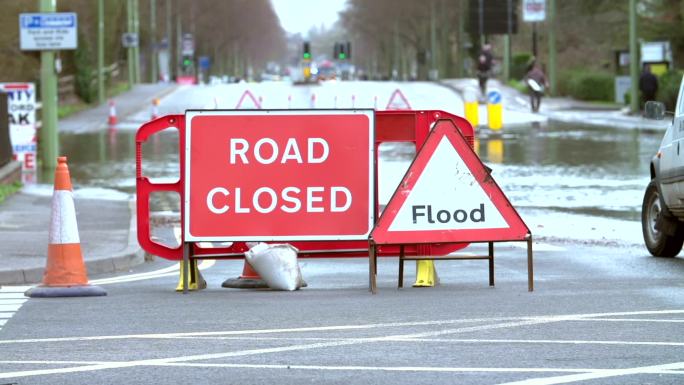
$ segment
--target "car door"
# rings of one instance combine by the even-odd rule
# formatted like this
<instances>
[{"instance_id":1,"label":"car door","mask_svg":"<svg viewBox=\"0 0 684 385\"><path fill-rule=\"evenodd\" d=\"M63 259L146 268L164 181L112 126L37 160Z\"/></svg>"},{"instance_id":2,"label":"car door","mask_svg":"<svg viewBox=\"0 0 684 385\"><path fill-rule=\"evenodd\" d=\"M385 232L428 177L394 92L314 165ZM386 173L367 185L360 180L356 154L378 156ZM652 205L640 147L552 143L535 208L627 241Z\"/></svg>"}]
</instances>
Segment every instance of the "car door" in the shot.
<instances>
[{"instance_id":1,"label":"car door","mask_svg":"<svg viewBox=\"0 0 684 385\"><path fill-rule=\"evenodd\" d=\"M684 204L684 80L680 85L679 95L677 101L673 123L672 132L672 162L668 174L668 181L674 184L674 190L677 198L677 202L673 202L673 206L680 206Z\"/></svg>"},{"instance_id":2,"label":"car door","mask_svg":"<svg viewBox=\"0 0 684 385\"><path fill-rule=\"evenodd\" d=\"M680 128L684 121L684 105L683 94L684 80L680 86L679 95L675 109L672 124L667 130L662 140L659 150L659 163L657 172L658 174L659 186L662 197L668 207L675 207L679 205L680 199L680 189L678 185L677 168L679 158L682 154L681 141L682 134Z\"/></svg>"}]
</instances>

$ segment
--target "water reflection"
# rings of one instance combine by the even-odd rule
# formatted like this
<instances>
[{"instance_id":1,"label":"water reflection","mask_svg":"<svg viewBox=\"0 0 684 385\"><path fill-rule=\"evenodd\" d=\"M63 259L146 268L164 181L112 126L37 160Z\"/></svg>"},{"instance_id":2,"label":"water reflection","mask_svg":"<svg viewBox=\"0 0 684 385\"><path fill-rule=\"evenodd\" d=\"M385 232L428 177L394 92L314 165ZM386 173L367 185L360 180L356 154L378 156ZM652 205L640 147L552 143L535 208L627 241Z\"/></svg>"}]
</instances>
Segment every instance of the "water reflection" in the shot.
<instances>
[{"instance_id":1,"label":"water reflection","mask_svg":"<svg viewBox=\"0 0 684 385\"><path fill-rule=\"evenodd\" d=\"M493 175L515 206L637 220L639 215L642 195L649 178L649 162L658 147L663 132L590 127L558 123L545 125L532 125L507 128L493 135L486 130L479 132L475 146L483 162L493 169ZM69 157L69 165L74 185L111 188L130 193L135 192L135 131L124 130L82 134L61 134L61 152ZM148 140L143 147L143 168L145 176L175 179L179 174L178 134L176 130L165 130ZM381 146L380 189L392 190L413 158L414 150L412 145L394 143Z\"/></svg>"}]
</instances>

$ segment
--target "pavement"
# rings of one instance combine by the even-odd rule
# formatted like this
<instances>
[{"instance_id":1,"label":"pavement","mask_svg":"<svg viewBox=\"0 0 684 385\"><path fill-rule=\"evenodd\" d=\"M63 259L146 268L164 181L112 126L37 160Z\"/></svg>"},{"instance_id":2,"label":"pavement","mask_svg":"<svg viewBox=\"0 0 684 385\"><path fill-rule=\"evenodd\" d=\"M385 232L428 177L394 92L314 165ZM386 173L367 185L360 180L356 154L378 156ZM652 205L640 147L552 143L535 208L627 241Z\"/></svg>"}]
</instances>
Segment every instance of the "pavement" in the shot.
<instances>
[{"instance_id":1,"label":"pavement","mask_svg":"<svg viewBox=\"0 0 684 385\"><path fill-rule=\"evenodd\" d=\"M45 266L51 210L51 191L36 192L26 187L0 204L0 270L0 285L15 285L40 283ZM135 204L127 199L89 199L93 194L80 196L77 190L74 196L84 260L90 275L126 270L144 261L144 254L138 245L135 224ZM540 113L531 114L527 96L494 80L490 80L488 88L501 90L504 109L503 118L504 126L509 125L553 121L570 122L574 124L611 126L629 129L664 130L669 123L647 120L639 116L630 115L623 108L576 101L571 99L543 97ZM113 99L117 109L119 121L149 106L152 100L173 92L176 86L168 84L149 84L137 86ZM81 133L107 129L108 104L104 104L68 117L59 122L59 132ZM470 89L477 89L477 79L452 79L439 82L463 95ZM480 124L486 126L486 105L480 105Z\"/></svg>"},{"instance_id":2,"label":"pavement","mask_svg":"<svg viewBox=\"0 0 684 385\"><path fill-rule=\"evenodd\" d=\"M21 285L41 282L46 262L53 190L34 186L25 186L20 192L8 198L0 204L0 275L0 285ZM84 194L76 189L74 197L79 234L84 262L90 275L128 270L132 267L144 262L144 253L138 244L135 222L135 203L130 198L112 197L105 199L92 199L94 194ZM161 98L174 90L177 85L160 83L140 85L113 98L119 121L149 106L154 98ZM59 121L58 126L60 132L82 133L106 129L109 105L107 103L79 112Z\"/></svg>"},{"instance_id":3,"label":"pavement","mask_svg":"<svg viewBox=\"0 0 684 385\"><path fill-rule=\"evenodd\" d=\"M502 93L503 115L503 125L528 124L532 122L544 123L549 121L556 122L570 123L578 125L612 127L624 129L647 130L665 130L670 124L669 120L657 121L644 118L640 115L632 115L627 107L615 104L595 103L575 100L570 98L543 96L539 113L532 113L528 95L522 93L511 87L504 85L497 79L489 79L487 86L488 90L498 90ZM462 95L466 99L468 94L478 93L478 83L476 79L446 79L439 83L454 90ZM487 126L487 104L481 103L479 107L479 120L480 126Z\"/></svg>"}]
</instances>

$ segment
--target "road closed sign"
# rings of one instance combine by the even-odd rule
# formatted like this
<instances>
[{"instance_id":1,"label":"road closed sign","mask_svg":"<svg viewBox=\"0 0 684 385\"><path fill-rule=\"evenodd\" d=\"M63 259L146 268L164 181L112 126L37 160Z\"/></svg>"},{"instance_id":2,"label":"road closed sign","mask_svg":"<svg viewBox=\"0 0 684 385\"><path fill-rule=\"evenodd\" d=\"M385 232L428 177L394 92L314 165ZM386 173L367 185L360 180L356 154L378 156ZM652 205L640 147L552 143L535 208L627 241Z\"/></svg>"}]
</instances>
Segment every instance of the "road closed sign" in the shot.
<instances>
[{"instance_id":1,"label":"road closed sign","mask_svg":"<svg viewBox=\"0 0 684 385\"><path fill-rule=\"evenodd\" d=\"M433 129L384 210L371 236L376 244L400 244L454 242L472 242L525 240L530 231L465 139L451 121L441 120Z\"/></svg>"},{"instance_id":2,"label":"road closed sign","mask_svg":"<svg viewBox=\"0 0 684 385\"><path fill-rule=\"evenodd\" d=\"M259 110L231 111L198 110L186 112L185 155L185 241L361 240L367 239L374 223L374 115L372 110Z\"/></svg>"}]
</instances>

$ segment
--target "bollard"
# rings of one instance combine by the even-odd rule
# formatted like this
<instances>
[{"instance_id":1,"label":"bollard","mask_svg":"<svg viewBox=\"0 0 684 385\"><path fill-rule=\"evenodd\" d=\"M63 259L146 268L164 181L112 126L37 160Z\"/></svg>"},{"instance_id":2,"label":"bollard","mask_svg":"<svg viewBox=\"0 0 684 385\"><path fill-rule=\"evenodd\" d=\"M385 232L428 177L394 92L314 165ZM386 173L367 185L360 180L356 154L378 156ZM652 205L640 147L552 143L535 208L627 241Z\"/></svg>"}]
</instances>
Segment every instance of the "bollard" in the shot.
<instances>
[{"instance_id":1,"label":"bollard","mask_svg":"<svg viewBox=\"0 0 684 385\"><path fill-rule=\"evenodd\" d=\"M477 94L477 90L469 88L464 91L465 117L471 125L471 126L476 127L479 125L479 106Z\"/></svg>"},{"instance_id":2,"label":"bollard","mask_svg":"<svg viewBox=\"0 0 684 385\"><path fill-rule=\"evenodd\" d=\"M502 127L502 114L503 110L502 103L502 98L501 93L497 90L492 90L487 93L487 105L488 121L488 125L491 130L500 130Z\"/></svg>"},{"instance_id":3,"label":"bollard","mask_svg":"<svg viewBox=\"0 0 684 385\"><path fill-rule=\"evenodd\" d=\"M498 90L492 90L487 93L487 123L490 129L495 131L500 130L503 125L503 106L501 102L501 92Z\"/></svg>"},{"instance_id":4,"label":"bollard","mask_svg":"<svg viewBox=\"0 0 684 385\"><path fill-rule=\"evenodd\" d=\"M159 109L158 107L160 103L160 101L158 98L154 98L152 101L151 114L151 120L157 119L159 116Z\"/></svg>"}]
</instances>

